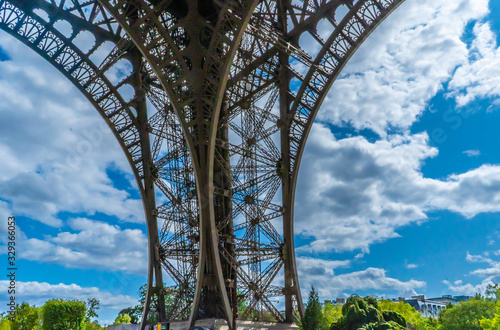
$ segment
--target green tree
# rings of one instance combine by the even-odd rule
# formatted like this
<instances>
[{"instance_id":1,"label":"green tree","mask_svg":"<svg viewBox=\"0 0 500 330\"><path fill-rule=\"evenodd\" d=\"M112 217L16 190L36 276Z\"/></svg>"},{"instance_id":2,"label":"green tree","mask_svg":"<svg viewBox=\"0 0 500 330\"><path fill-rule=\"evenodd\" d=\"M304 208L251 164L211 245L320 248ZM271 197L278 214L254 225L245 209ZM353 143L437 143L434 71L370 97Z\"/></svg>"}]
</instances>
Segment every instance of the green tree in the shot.
<instances>
[{"instance_id":1,"label":"green tree","mask_svg":"<svg viewBox=\"0 0 500 330\"><path fill-rule=\"evenodd\" d=\"M323 309L323 324L321 328L324 329L330 329L330 328L333 323L338 321L342 316L342 307L338 305L334 305L330 303L326 303Z\"/></svg>"},{"instance_id":2,"label":"green tree","mask_svg":"<svg viewBox=\"0 0 500 330\"><path fill-rule=\"evenodd\" d=\"M147 284L143 284L139 289L139 304L134 307L133 308L135 312L134 314L138 319L142 319L142 315L146 299L147 289ZM147 324L153 324L153 325L158 323L157 310L157 297L155 293L152 297L149 312L147 318Z\"/></svg>"},{"instance_id":3,"label":"green tree","mask_svg":"<svg viewBox=\"0 0 500 330\"><path fill-rule=\"evenodd\" d=\"M11 330L12 324L12 322L5 318L5 319L0 320L0 330Z\"/></svg>"},{"instance_id":4,"label":"green tree","mask_svg":"<svg viewBox=\"0 0 500 330\"><path fill-rule=\"evenodd\" d=\"M100 330L104 329L104 328L100 326L100 324L96 321L92 321L94 322L88 323L86 325L86 330Z\"/></svg>"},{"instance_id":5,"label":"green tree","mask_svg":"<svg viewBox=\"0 0 500 330\"><path fill-rule=\"evenodd\" d=\"M409 324L412 319L418 318L422 319L421 314L413 307L403 301L394 302L390 300L386 299L382 299L378 304L382 311L393 311L398 313L404 317Z\"/></svg>"},{"instance_id":6,"label":"green tree","mask_svg":"<svg viewBox=\"0 0 500 330\"><path fill-rule=\"evenodd\" d=\"M86 329L101 329L100 325L96 321L92 322L92 318L97 318L98 316L97 312L100 308L100 302L98 299L94 298L89 298L85 304L86 306Z\"/></svg>"},{"instance_id":7,"label":"green tree","mask_svg":"<svg viewBox=\"0 0 500 330\"><path fill-rule=\"evenodd\" d=\"M37 329L40 323L40 308L34 306L30 306L28 303L24 302L20 305L16 305L16 310L14 322L11 323L11 330L33 330Z\"/></svg>"},{"instance_id":8,"label":"green tree","mask_svg":"<svg viewBox=\"0 0 500 330\"><path fill-rule=\"evenodd\" d=\"M8 318L8 314L0 314L0 330L10 330L12 325L12 323Z\"/></svg>"},{"instance_id":9,"label":"green tree","mask_svg":"<svg viewBox=\"0 0 500 330\"><path fill-rule=\"evenodd\" d=\"M484 317L480 320L480 325L483 329L488 330L496 330L500 329L500 302L497 302L495 307L496 311L493 318L489 319Z\"/></svg>"},{"instance_id":10,"label":"green tree","mask_svg":"<svg viewBox=\"0 0 500 330\"><path fill-rule=\"evenodd\" d=\"M257 310L251 306L249 306L248 302L244 298L244 293L240 292L237 292L237 308L238 318L248 320L253 320L257 318L261 319L262 321L275 322L276 320L272 314L267 311L261 311Z\"/></svg>"},{"instance_id":11,"label":"green tree","mask_svg":"<svg viewBox=\"0 0 500 330\"><path fill-rule=\"evenodd\" d=\"M142 309L141 311L137 309L137 306L133 307L130 307L123 309L119 312L119 316L120 315L126 314L130 316L131 320L131 324L138 324L141 317Z\"/></svg>"},{"instance_id":12,"label":"green tree","mask_svg":"<svg viewBox=\"0 0 500 330\"><path fill-rule=\"evenodd\" d=\"M379 302L379 306L382 311L391 311L396 312L405 318L407 324L407 328L411 330L429 330L437 328L437 323L434 319L430 318L426 318L422 317L420 312L415 310L416 309L403 301L395 302L386 299Z\"/></svg>"},{"instance_id":13,"label":"green tree","mask_svg":"<svg viewBox=\"0 0 500 330\"><path fill-rule=\"evenodd\" d=\"M139 304L133 307L129 307L133 315L129 314L133 320L138 320L135 322L139 323L141 319L142 321L142 316L146 299L147 289L147 284L143 284L139 289ZM166 313L169 314L171 308L176 305L176 301L180 299L190 299L186 296L180 296L177 291L170 289L167 294L164 295L166 309ZM158 324L157 315L157 303L158 299L156 294L153 294L149 311L147 318L147 324ZM181 317L187 318L189 313L187 310L185 315L181 315Z\"/></svg>"},{"instance_id":14,"label":"green tree","mask_svg":"<svg viewBox=\"0 0 500 330\"><path fill-rule=\"evenodd\" d=\"M320 329L323 323L323 317L321 305L319 301L318 293L315 290L312 286L309 295L308 300L304 314L304 318L300 329L307 330L316 330Z\"/></svg>"},{"instance_id":15,"label":"green tree","mask_svg":"<svg viewBox=\"0 0 500 330\"><path fill-rule=\"evenodd\" d=\"M437 319L431 317L427 317L429 318L426 318L424 323L419 330L428 330L439 329L439 324Z\"/></svg>"},{"instance_id":16,"label":"green tree","mask_svg":"<svg viewBox=\"0 0 500 330\"><path fill-rule=\"evenodd\" d=\"M354 329L377 330L382 330L391 329L398 330L407 329L405 318L396 312L387 310L383 311L380 308L376 299L372 297L361 298L361 297L353 295L347 299L347 303L342 306L342 317L332 325L331 330L349 330Z\"/></svg>"},{"instance_id":17,"label":"green tree","mask_svg":"<svg viewBox=\"0 0 500 330\"><path fill-rule=\"evenodd\" d=\"M116 319L115 318L114 324L131 324L131 317L127 314L119 314Z\"/></svg>"},{"instance_id":18,"label":"green tree","mask_svg":"<svg viewBox=\"0 0 500 330\"><path fill-rule=\"evenodd\" d=\"M76 330L85 330L87 309L85 303L81 301L75 300L52 299L45 303L42 308L42 330L65 330L69 329Z\"/></svg>"},{"instance_id":19,"label":"green tree","mask_svg":"<svg viewBox=\"0 0 500 330\"><path fill-rule=\"evenodd\" d=\"M475 295L477 296L466 301L460 302L459 304L447 308L439 314L439 329L448 330L482 330L480 322L483 318L488 319L493 319L495 312L495 301L485 299L479 295Z\"/></svg>"},{"instance_id":20,"label":"green tree","mask_svg":"<svg viewBox=\"0 0 500 330\"><path fill-rule=\"evenodd\" d=\"M98 316L97 312L100 308L100 302L98 299L94 298L88 298L86 304L85 303L87 311L86 316L86 317L90 324L90 319L93 318L97 318Z\"/></svg>"},{"instance_id":21,"label":"green tree","mask_svg":"<svg viewBox=\"0 0 500 330\"><path fill-rule=\"evenodd\" d=\"M500 284L496 284L492 285L490 283L487 288L485 294L486 297L493 297L494 300L499 301L500 301Z\"/></svg>"}]
</instances>

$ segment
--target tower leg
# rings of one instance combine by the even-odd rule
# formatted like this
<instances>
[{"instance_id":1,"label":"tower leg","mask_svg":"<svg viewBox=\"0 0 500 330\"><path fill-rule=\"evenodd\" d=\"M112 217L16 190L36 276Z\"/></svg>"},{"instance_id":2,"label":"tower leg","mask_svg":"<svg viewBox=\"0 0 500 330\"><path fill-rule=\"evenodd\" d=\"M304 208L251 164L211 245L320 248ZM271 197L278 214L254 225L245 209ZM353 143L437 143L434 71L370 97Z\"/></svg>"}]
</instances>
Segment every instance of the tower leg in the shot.
<instances>
[{"instance_id":1,"label":"tower leg","mask_svg":"<svg viewBox=\"0 0 500 330\"><path fill-rule=\"evenodd\" d=\"M294 322L294 312L293 299L295 296L299 316L303 317L303 307L296 268L294 245L293 215L295 182L292 177L291 173L290 140L290 126L289 124L291 120L289 111L291 102L291 97L289 91L291 76L289 66L290 56L282 51L279 56L280 68L279 74L280 82L280 119L282 124L281 131L281 148L282 166L281 170L282 186L282 196L284 212L283 217L283 238L284 242L283 251L284 264L285 322L290 323ZM288 31L287 24L287 14L289 1L281 0L278 6L278 25L282 31Z\"/></svg>"},{"instance_id":2,"label":"tower leg","mask_svg":"<svg viewBox=\"0 0 500 330\"><path fill-rule=\"evenodd\" d=\"M135 96L134 101L137 112L137 120L139 124L139 133L141 141L143 164L143 189L141 193L145 214L148 236L148 250L149 254L148 263L148 279L146 296L141 325L141 329L144 330L147 323L147 319L152 301L152 297L156 296L156 308L159 321L164 321L166 312L165 301L163 293L163 280L161 263L158 252L159 240L156 210L154 179L152 171L153 165L149 134L147 129L148 117L147 111L146 96L142 88L143 83L140 69L142 62L142 57L138 50L132 50L135 60L132 64L136 73L134 77Z\"/></svg>"},{"instance_id":3,"label":"tower leg","mask_svg":"<svg viewBox=\"0 0 500 330\"><path fill-rule=\"evenodd\" d=\"M192 307L189 323L193 326L196 320L202 318L222 318L228 320L229 329L233 328L232 319L232 310L227 290L220 257L219 252L219 233L216 226L214 212L214 189L213 180L209 173L208 166L200 166L198 169L198 181L197 181L200 210L200 259L194 301Z\"/></svg>"}]
</instances>

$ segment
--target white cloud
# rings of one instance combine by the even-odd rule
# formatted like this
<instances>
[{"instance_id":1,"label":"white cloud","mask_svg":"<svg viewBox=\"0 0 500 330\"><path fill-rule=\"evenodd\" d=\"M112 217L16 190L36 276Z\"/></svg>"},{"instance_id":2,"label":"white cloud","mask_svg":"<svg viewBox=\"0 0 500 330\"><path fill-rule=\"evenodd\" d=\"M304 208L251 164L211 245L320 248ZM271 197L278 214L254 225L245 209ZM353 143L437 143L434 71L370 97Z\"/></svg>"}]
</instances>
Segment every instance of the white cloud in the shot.
<instances>
[{"instance_id":1,"label":"white cloud","mask_svg":"<svg viewBox=\"0 0 500 330\"><path fill-rule=\"evenodd\" d=\"M338 262L327 261L319 259L308 259L306 263L309 267L304 265L305 261L298 258L298 269L301 286L303 291L303 295L313 286L317 289L320 297L327 299L342 296L345 291L373 290L396 291L402 295L406 295L415 294L415 290L426 286L426 282L416 280L402 281L393 278L387 277L384 269L370 267L365 270L342 274L334 276L333 269L339 267ZM340 263L343 268L343 260Z\"/></svg>"},{"instance_id":2,"label":"white cloud","mask_svg":"<svg viewBox=\"0 0 500 330\"><path fill-rule=\"evenodd\" d=\"M465 0L459 1L433 0L406 1L370 36L346 66L341 77L335 83L318 115L318 119L338 124L350 123L355 129L368 128L385 137L387 128L393 127L405 130L422 114L431 98L442 88L442 84L448 82L457 66L469 64L469 53L466 45L461 39L466 25L471 21L481 18L488 13L488 0Z\"/></svg>"},{"instance_id":3,"label":"white cloud","mask_svg":"<svg viewBox=\"0 0 500 330\"><path fill-rule=\"evenodd\" d=\"M96 287L82 287L76 284L51 284L44 282L28 281L30 282L18 281L16 285L17 290L16 295L16 299L20 304L23 300L34 305L40 306L50 299L76 299L85 301L89 298L97 298L100 302L101 308L120 309L135 305L137 304L137 299L127 295L117 294L102 290ZM9 281L3 279L0 283L0 288L3 298L7 298L7 289L9 286Z\"/></svg>"},{"instance_id":4,"label":"white cloud","mask_svg":"<svg viewBox=\"0 0 500 330\"><path fill-rule=\"evenodd\" d=\"M500 211L500 166L487 165L440 180L424 178L420 169L425 160L437 155L438 149L430 147L428 134L409 134L408 129L424 111L432 97L442 90L444 83L449 82L449 97L456 97L459 104L465 104L480 95L494 96L493 92L500 84L488 79L499 75L490 75L489 65L495 65L499 54L490 25L476 22L489 13L489 0L426 1L407 1L381 25L359 49L334 85L318 115L323 125L316 123L311 132L301 166L296 202L296 227L299 234L316 239L311 243L298 249L303 253L314 251L327 252L360 249L367 252L371 244L398 236L396 228L410 224L425 221L429 211L448 210L470 218L480 213ZM327 127L326 122L342 126L347 123L356 129L369 128L382 137L377 142L370 142L361 136L337 140ZM475 23L474 40L469 48L462 39L466 25ZM467 156L479 156L479 150L466 150ZM490 85L471 91L463 87ZM304 220L315 218L314 224ZM394 128L401 134L392 134Z\"/></svg>"},{"instance_id":5,"label":"white cloud","mask_svg":"<svg viewBox=\"0 0 500 330\"><path fill-rule=\"evenodd\" d=\"M446 279L442 282L452 291L461 294L472 296L478 293L484 295L489 286L498 282L498 277L500 277L500 262L494 260L488 257L489 253L487 251L480 255L473 255L467 252L466 257L466 261L470 263L483 263L488 264L489 268L480 268L470 272L470 274L484 278L481 283L477 284L468 283L464 284L462 280L458 280L452 283Z\"/></svg>"},{"instance_id":6,"label":"white cloud","mask_svg":"<svg viewBox=\"0 0 500 330\"><path fill-rule=\"evenodd\" d=\"M125 221L144 222L141 200L131 197L127 191L115 188L106 171L113 170L123 173L128 181L131 177L131 170L119 145L102 119L87 100L57 71L39 56L11 37L1 32L0 43L13 60L0 62L0 128L3 137L0 146L0 157L4 160L0 165L0 198L8 202L14 215L23 215L53 226L62 226L62 221L57 217L60 212L95 214L101 212L118 218Z\"/></svg>"},{"instance_id":7,"label":"white cloud","mask_svg":"<svg viewBox=\"0 0 500 330\"><path fill-rule=\"evenodd\" d=\"M409 264L405 264L405 268L410 269L414 269L420 267L418 266L420 265L411 263Z\"/></svg>"},{"instance_id":8,"label":"white cloud","mask_svg":"<svg viewBox=\"0 0 500 330\"><path fill-rule=\"evenodd\" d=\"M480 255L474 255L467 252L465 260L470 263L480 263L487 264L488 268L479 268L473 271L471 271L469 275L477 276L483 278L482 283L476 284L468 283L464 284L462 280L458 280L452 283L447 280L442 281L448 288L450 290L457 293L473 296L477 293L484 295L489 286L498 283L498 279L500 276L500 262L488 257L491 254L487 251ZM497 255L494 251L493 255Z\"/></svg>"},{"instance_id":9,"label":"white cloud","mask_svg":"<svg viewBox=\"0 0 500 330\"><path fill-rule=\"evenodd\" d=\"M487 263L490 267L488 268L478 269L471 272L471 275L475 275L492 278L500 276L500 262L494 260L485 256L477 255L472 255L467 252L466 261L473 263Z\"/></svg>"},{"instance_id":10,"label":"white cloud","mask_svg":"<svg viewBox=\"0 0 500 330\"><path fill-rule=\"evenodd\" d=\"M456 71L449 85L450 91L450 95L455 97L459 106L464 106L470 103L475 99L479 97L485 97L498 98L500 95L500 50L497 46L496 41L496 36L492 31L489 23L478 23L474 26L473 33L475 37L470 49L470 61L460 66ZM492 107L497 107L499 104L493 104Z\"/></svg>"},{"instance_id":11,"label":"white cloud","mask_svg":"<svg viewBox=\"0 0 500 330\"><path fill-rule=\"evenodd\" d=\"M395 226L400 226L426 217L422 209L413 203L408 203L404 194L396 191L397 187L405 185L407 180L413 176L417 176L421 157L425 158L436 154L437 150L426 146L427 137L423 134L410 137L395 136L388 140L381 140L372 144L362 137L355 137L336 141L329 129L317 123L312 130L302 162L297 192L296 214L297 232L307 236L316 237L316 241L311 243L310 248L317 251L367 249L369 245L377 241L397 236L393 230ZM312 218L316 221L304 221ZM424 196L414 196L420 199Z\"/></svg>"},{"instance_id":12,"label":"white cloud","mask_svg":"<svg viewBox=\"0 0 500 330\"><path fill-rule=\"evenodd\" d=\"M8 203L4 201L0 200L0 233L5 233L7 230L8 218L13 216ZM6 239L5 235L0 235L0 242L4 241Z\"/></svg>"},{"instance_id":13,"label":"white cloud","mask_svg":"<svg viewBox=\"0 0 500 330\"><path fill-rule=\"evenodd\" d=\"M341 260L343 261L335 260L329 260L319 259L308 257L299 257L296 259L297 263L297 267L303 272L308 274L312 276L324 276L322 275L333 276L334 274L334 269L339 268L343 268L348 267L352 264L350 260Z\"/></svg>"},{"instance_id":14,"label":"white cloud","mask_svg":"<svg viewBox=\"0 0 500 330\"><path fill-rule=\"evenodd\" d=\"M468 155L466 156L470 157L475 157L480 155L480 151L478 150L466 150L461 153Z\"/></svg>"},{"instance_id":15,"label":"white cloud","mask_svg":"<svg viewBox=\"0 0 500 330\"><path fill-rule=\"evenodd\" d=\"M485 165L461 174L453 174L443 180L424 178L421 172L421 166L426 159L437 155L437 149L429 146L429 139L426 133L410 135L390 135L373 143L360 136L337 140L329 129L317 123L312 130L302 162L297 191L296 214L296 231L302 235L316 238L313 242L297 249L302 252L314 251L323 252L334 250L339 251L360 249L367 252L371 244L398 236L396 229L411 223L418 223L426 220L428 211L446 210L458 213L470 219L479 213L500 212L500 166Z\"/></svg>"},{"instance_id":16,"label":"white cloud","mask_svg":"<svg viewBox=\"0 0 500 330\"><path fill-rule=\"evenodd\" d=\"M479 284L475 285L468 283L462 285L461 280L457 285L456 282L453 284L446 280L443 281L444 284L449 288L447 289L458 294L468 295L469 296L473 296L477 293L484 295L486 290L488 286L494 284L491 277L485 279Z\"/></svg>"},{"instance_id":17,"label":"white cloud","mask_svg":"<svg viewBox=\"0 0 500 330\"><path fill-rule=\"evenodd\" d=\"M19 242L22 251L21 258L36 261L42 260L47 263L54 263L73 268L85 268L104 269L114 271L123 271L131 273L145 274L147 270L147 251L148 245L146 235L139 229L126 229L122 230L118 227L104 223L83 218L69 219L69 225L73 232L61 232L54 236L46 236L43 240L32 238Z\"/></svg>"}]
</instances>

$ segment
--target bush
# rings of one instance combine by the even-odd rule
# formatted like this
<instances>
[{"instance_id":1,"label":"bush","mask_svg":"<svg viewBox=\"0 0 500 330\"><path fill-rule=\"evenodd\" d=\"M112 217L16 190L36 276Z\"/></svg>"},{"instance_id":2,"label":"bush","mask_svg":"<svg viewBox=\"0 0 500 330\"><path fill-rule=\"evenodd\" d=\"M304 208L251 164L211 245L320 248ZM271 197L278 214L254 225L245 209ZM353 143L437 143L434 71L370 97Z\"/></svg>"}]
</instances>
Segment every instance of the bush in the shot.
<instances>
[{"instance_id":1,"label":"bush","mask_svg":"<svg viewBox=\"0 0 500 330\"><path fill-rule=\"evenodd\" d=\"M86 313L86 306L84 302L76 300L71 300L53 299L46 302L42 308L42 317L43 323L42 330L65 330L69 329L76 330L80 330L85 329Z\"/></svg>"},{"instance_id":2,"label":"bush","mask_svg":"<svg viewBox=\"0 0 500 330\"><path fill-rule=\"evenodd\" d=\"M131 324L131 317L127 314L119 314L117 318L115 319L114 324Z\"/></svg>"},{"instance_id":3,"label":"bush","mask_svg":"<svg viewBox=\"0 0 500 330\"><path fill-rule=\"evenodd\" d=\"M20 305L16 305L16 312L14 321L11 326L11 330L37 330L40 322L39 316L40 312L40 308L34 306L30 306L28 303L24 302Z\"/></svg>"}]
</instances>

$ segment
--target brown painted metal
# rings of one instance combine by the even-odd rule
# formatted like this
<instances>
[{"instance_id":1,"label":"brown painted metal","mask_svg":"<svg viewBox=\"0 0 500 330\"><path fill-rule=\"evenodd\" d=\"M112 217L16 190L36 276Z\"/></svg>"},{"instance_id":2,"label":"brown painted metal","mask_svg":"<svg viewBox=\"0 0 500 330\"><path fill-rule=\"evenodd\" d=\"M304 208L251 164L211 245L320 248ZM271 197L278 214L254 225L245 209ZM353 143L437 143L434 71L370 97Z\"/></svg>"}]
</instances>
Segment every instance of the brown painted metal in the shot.
<instances>
[{"instance_id":1,"label":"brown painted metal","mask_svg":"<svg viewBox=\"0 0 500 330\"><path fill-rule=\"evenodd\" d=\"M189 320L191 325L199 318L225 318L232 329L237 319L248 319L292 322L304 312L295 260L293 223L294 199L300 161L311 126L325 96L347 61L366 38L403 0L68 0L0 0L0 27L26 44L54 65L88 98L110 127L129 160L142 196L148 233L149 255L148 290L143 319L148 315L152 297L159 299L156 308L160 320ZM112 83L107 75L117 63L128 60L131 70ZM319 52L313 57L300 47L300 38L307 34L319 44ZM75 44L77 36L86 32L96 39L87 52ZM332 31L325 41L317 31L318 22L329 22ZM57 28L57 21L66 21L73 27L70 37ZM129 84L135 92L126 100L122 89ZM165 295L172 297L173 304L165 305ZM157 203L154 193L161 193L163 202ZM95 60L94 54L104 54L104 60ZM340 7L344 7L345 16L339 19ZM154 106L147 110L146 98Z\"/></svg>"}]
</instances>

